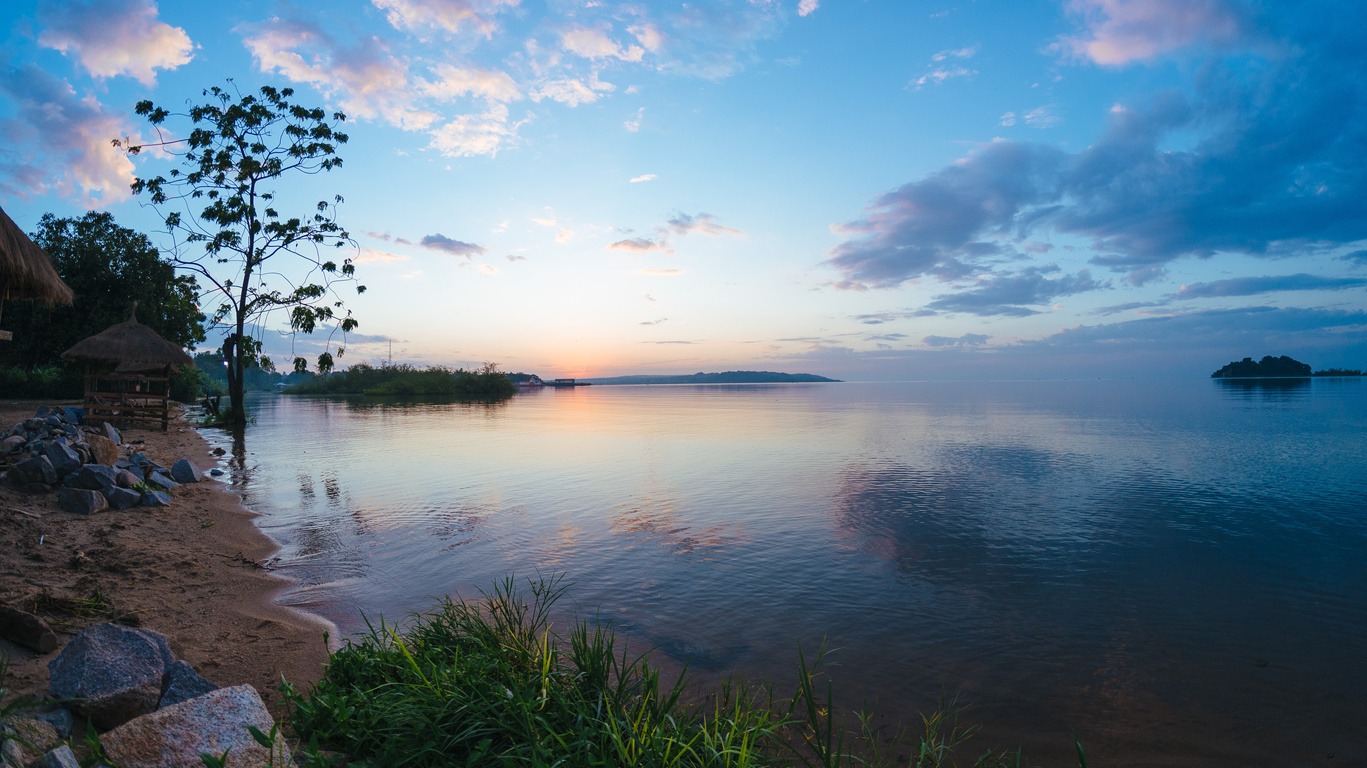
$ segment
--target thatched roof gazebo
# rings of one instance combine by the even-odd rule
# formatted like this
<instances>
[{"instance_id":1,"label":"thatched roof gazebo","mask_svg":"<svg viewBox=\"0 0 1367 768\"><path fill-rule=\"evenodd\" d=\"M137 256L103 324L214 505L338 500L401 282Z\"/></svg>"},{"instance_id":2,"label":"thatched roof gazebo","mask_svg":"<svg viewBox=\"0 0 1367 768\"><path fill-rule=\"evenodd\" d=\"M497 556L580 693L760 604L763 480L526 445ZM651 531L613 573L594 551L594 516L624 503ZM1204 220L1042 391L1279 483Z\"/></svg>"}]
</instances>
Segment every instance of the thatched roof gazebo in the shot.
<instances>
[{"instance_id":1,"label":"thatched roof gazebo","mask_svg":"<svg viewBox=\"0 0 1367 768\"><path fill-rule=\"evenodd\" d=\"M159 420L163 431L168 428L170 405L169 380L172 366L193 365L193 360L181 347L163 338L152 329L136 321L136 302L128 319L77 343L61 354L65 361L86 363L85 396L87 419L106 418L112 420ZM92 366L106 367L112 364L116 366L112 374L91 374Z\"/></svg>"},{"instance_id":2,"label":"thatched roof gazebo","mask_svg":"<svg viewBox=\"0 0 1367 768\"><path fill-rule=\"evenodd\" d=\"M50 304L72 304L75 295L57 273L49 256L30 239L0 207L0 320L3 316L5 300L41 301ZM9 332L0 330L0 341L8 340L12 337Z\"/></svg>"}]
</instances>

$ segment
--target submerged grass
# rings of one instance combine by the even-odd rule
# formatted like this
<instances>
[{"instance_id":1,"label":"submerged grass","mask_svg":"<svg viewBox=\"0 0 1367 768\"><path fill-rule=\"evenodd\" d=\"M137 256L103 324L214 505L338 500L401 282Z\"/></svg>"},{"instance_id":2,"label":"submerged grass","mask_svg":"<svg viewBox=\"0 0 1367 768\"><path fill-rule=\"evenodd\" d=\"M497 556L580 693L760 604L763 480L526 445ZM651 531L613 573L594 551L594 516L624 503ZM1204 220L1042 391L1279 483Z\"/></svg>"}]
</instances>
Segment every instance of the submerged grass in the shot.
<instances>
[{"instance_id":1,"label":"submerged grass","mask_svg":"<svg viewBox=\"0 0 1367 768\"><path fill-rule=\"evenodd\" d=\"M830 684L818 690L820 655L810 664L800 655L797 691L790 698L775 699L771 688L728 681L706 696L685 696L685 673L667 681L647 657L619 649L612 627L579 620L563 637L552 629L551 609L567 590L560 578L530 580L525 591L509 576L478 602L446 601L403 633L383 622L332 655L322 680L305 695L283 686L306 766L333 765L328 755L343 754L350 766L707 766L711 767L904 765L919 768L954 766L954 752L974 731L957 725L957 709L951 706L923 720L920 734L884 757L867 715L860 714L857 728L846 730L844 717L834 711ZM970 764L981 768L1021 765L1019 753L986 753Z\"/></svg>"}]
</instances>

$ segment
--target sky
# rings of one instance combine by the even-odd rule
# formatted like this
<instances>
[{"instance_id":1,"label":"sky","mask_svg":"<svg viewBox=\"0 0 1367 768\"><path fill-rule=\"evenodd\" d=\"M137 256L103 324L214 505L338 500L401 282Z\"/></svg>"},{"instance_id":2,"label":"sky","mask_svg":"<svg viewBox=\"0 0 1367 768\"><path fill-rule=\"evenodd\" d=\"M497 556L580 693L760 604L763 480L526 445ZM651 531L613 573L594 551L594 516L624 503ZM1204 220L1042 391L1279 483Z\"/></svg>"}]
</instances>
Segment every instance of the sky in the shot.
<instances>
[{"instance_id":1,"label":"sky","mask_svg":"<svg viewBox=\"0 0 1367 768\"><path fill-rule=\"evenodd\" d=\"M30 233L44 212L70 218L101 209L170 251L156 211L129 191L133 179L167 173L174 161L153 151L129 158L110 142L152 136L133 106L145 98L173 111L201 101L207 87L293 87L296 102L346 113L342 168L282 185L278 207L304 215L336 194L364 295L342 290L359 328L304 337L283 333L283 315L260 332L277 361L343 346L342 366L364 361L471 367L494 361L504 370L579 377L748 369L815 373L848 380L1202 377L1234 359L1287 354L1315 367L1367 368L1367 7L1364 3L1213 0L1104 0L945 2L833 0L713 0L624 3L596 0L332 0L326 3L45 0L9 4L0 62L0 205Z\"/></svg>"}]
</instances>

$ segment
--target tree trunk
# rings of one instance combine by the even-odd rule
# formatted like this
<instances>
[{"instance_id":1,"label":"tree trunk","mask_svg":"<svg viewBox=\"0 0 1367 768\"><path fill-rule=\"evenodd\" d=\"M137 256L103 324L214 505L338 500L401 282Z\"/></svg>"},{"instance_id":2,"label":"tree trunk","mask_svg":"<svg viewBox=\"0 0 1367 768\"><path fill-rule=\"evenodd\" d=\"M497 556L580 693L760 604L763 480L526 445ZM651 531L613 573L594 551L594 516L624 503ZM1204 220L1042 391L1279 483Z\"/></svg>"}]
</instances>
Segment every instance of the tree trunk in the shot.
<instances>
[{"instance_id":1,"label":"tree trunk","mask_svg":"<svg viewBox=\"0 0 1367 768\"><path fill-rule=\"evenodd\" d=\"M230 412L225 425L238 430L246 425L244 398L245 365L242 358L243 346L239 343L237 334L231 334L225 344L225 358L228 362L228 391L230 403Z\"/></svg>"}]
</instances>

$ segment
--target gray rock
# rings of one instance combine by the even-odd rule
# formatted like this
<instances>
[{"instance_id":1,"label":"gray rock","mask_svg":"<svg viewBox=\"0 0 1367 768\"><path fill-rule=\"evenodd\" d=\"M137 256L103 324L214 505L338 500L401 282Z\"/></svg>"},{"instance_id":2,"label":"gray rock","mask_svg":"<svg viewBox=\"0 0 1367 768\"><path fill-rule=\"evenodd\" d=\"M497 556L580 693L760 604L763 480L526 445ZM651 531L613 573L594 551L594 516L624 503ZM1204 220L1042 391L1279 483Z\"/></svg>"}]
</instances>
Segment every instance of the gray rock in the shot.
<instances>
[{"instance_id":1,"label":"gray rock","mask_svg":"<svg viewBox=\"0 0 1367 768\"><path fill-rule=\"evenodd\" d=\"M257 743L247 728L253 726L268 734L275 724L258 692L251 685L240 685L213 691L130 721L102 735L101 744L109 759L122 768L158 768L201 765L199 754L219 756L228 751L227 765L236 768L258 768L263 765L289 766L293 759L282 737L271 752Z\"/></svg>"},{"instance_id":2,"label":"gray rock","mask_svg":"<svg viewBox=\"0 0 1367 768\"><path fill-rule=\"evenodd\" d=\"M115 487L103 492L104 496L112 508L116 510L125 510L140 505L142 500L142 492L131 488Z\"/></svg>"},{"instance_id":3,"label":"gray rock","mask_svg":"<svg viewBox=\"0 0 1367 768\"><path fill-rule=\"evenodd\" d=\"M130 488L142 482L143 478L139 477L136 473L127 469L123 469L115 472L115 483L121 488Z\"/></svg>"},{"instance_id":4,"label":"gray rock","mask_svg":"<svg viewBox=\"0 0 1367 768\"><path fill-rule=\"evenodd\" d=\"M0 454L6 454L16 452L26 444L27 440L21 435L10 435L0 441Z\"/></svg>"},{"instance_id":5,"label":"gray rock","mask_svg":"<svg viewBox=\"0 0 1367 768\"><path fill-rule=\"evenodd\" d=\"M85 408L68 407L64 409L65 420L70 424L79 425L83 423L85 412Z\"/></svg>"},{"instance_id":6,"label":"gray rock","mask_svg":"<svg viewBox=\"0 0 1367 768\"><path fill-rule=\"evenodd\" d=\"M154 710L160 697L163 678L172 661L169 646L158 633L105 623L90 626L73 639L49 665L51 695L57 698L79 700L71 705L76 713L87 717L101 730L114 727Z\"/></svg>"},{"instance_id":7,"label":"gray rock","mask_svg":"<svg viewBox=\"0 0 1367 768\"><path fill-rule=\"evenodd\" d=\"M158 485L168 490L173 490L180 485L164 473L159 471L154 471L148 476L147 481Z\"/></svg>"},{"instance_id":8,"label":"gray rock","mask_svg":"<svg viewBox=\"0 0 1367 768\"><path fill-rule=\"evenodd\" d=\"M42 454L50 461L58 477L62 477L82 466L82 462L78 454L63 441L52 441L45 447Z\"/></svg>"},{"instance_id":9,"label":"gray rock","mask_svg":"<svg viewBox=\"0 0 1367 768\"><path fill-rule=\"evenodd\" d=\"M183 660L177 660L169 669L165 679L163 692L158 705L159 710L218 689L220 688L199 675L192 666Z\"/></svg>"},{"instance_id":10,"label":"gray rock","mask_svg":"<svg viewBox=\"0 0 1367 768\"><path fill-rule=\"evenodd\" d=\"M17 485L28 489L32 486L40 485L49 487L56 485L59 476L50 460L45 456L39 456L15 463L8 469L8 475L11 481Z\"/></svg>"},{"instance_id":11,"label":"gray rock","mask_svg":"<svg viewBox=\"0 0 1367 768\"><path fill-rule=\"evenodd\" d=\"M28 717L21 717L6 721L0 728L0 732L6 740L3 751L6 766L25 766L47 751L56 747L60 739L55 728L46 722Z\"/></svg>"},{"instance_id":12,"label":"gray rock","mask_svg":"<svg viewBox=\"0 0 1367 768\"><path fill-rule=\"evenodd\" d=\"M74 480L69 483L70 487L99 491L103 491L117 486L116 478L117 474L113 467L103 464L84 464L77 472Z\"/></svg>"},{"instance_id":13,"label":"gray rock","mask_svg":"<svg viewBox=\"0 0 1367 768\"><path fill-rule=\"evenodd\" d=\"M123 444L120 432L114 426L107 422L103 422L103 433L106 438L116 446Z\"/></svg>"},{"instance_id":14,"label":"gray rock","mask_svg":"<svg viewBox=\"0 0 1367 768\"><path fill-rule=\"evenodd\" d=\"M172 479L179 483L194 483L199 482L202 478L202 474L198 468L187 459L181 459L173 463L170 471Z\"/></svg>"},{"instance_id":15,"label":"gray rock","mask_svg":"<svg viewBox=\"0 0 1367 768\"><path fill-rule=\"evenodd\" d=\"M64 744L48 752L37 760L30 764L29 768L80 768L80 764L70 746Z\"/></svg>"},{"instance_id":16,"label":"gray rock","mask_svg":"<svg viewBox=\"0 0 1367 768\"><path fill-rule=\"evenodd\" d=\"M103 511L108 508L109 504L102 492L76 488L61 488L58 497L59 506L65 511L73 514L88 515Z\"/></svg>"},{"instance_id":17,"label":"gray rock","mask_svg":"<svg viewBox=\"0 0 1367 768\"><path fill-rule=\"evenodd\" d=\"M33 713L33 719L44 721L53 727L59 739L65 739L69 737L74 727L74 718L69 710L63 707L56 707L52 709Z\"/></svg>"},{"instance_id":18,"label":"gray rock","mask_svg":"<svg viewBox=\"0 0 1367 768\"><path fill-rule=\"evenodd\" d=\"M140 506L149 507L166 507L171 505L172 499L170 495L163 491L149 491L142 492Z\"/></svg>"},{"instance_id":19,"label":"gray rock","mask_svg":"<svg viewBox=\"0 0 1367 768\"><path fill-rule=\"evenodd\" d=\"M39 405L35 411L35 417L44 419L52 412L52 408L47 405Z\"/></svg>"}]
</instances>

